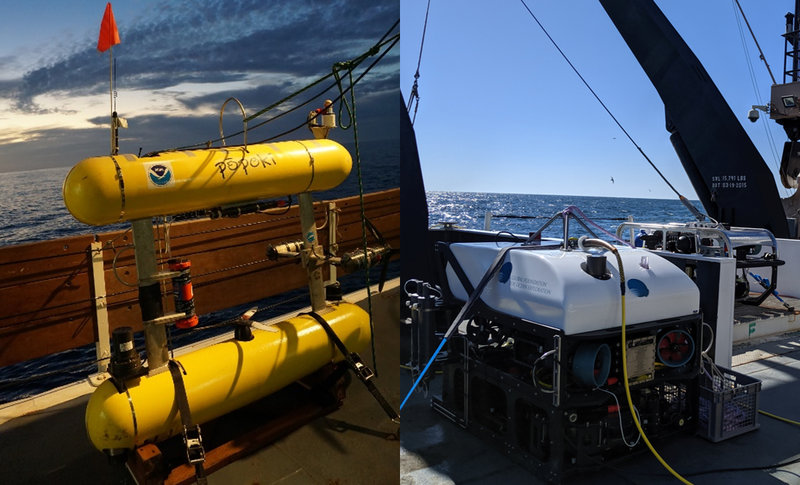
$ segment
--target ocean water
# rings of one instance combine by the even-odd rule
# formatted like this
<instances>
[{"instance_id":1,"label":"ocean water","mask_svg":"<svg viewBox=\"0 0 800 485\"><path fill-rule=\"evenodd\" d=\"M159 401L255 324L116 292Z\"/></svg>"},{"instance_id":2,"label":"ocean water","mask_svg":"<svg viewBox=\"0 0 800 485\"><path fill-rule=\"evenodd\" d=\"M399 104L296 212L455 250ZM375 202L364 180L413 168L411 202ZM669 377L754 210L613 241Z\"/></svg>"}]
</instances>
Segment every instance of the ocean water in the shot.
<instances>
[{"instance_id":1,"label":"ocean water","mask_svg":"<svg viewBox=\"0 0 800 485\"><path fill-rule=\"evenodd\" d=\"M687 222L694 219L690 211L678 200L576 196L455 192L443 192L431 191L426 194L429 207L429 222L431 226L447 223L470 229L484 229L487 212L492 214L490 226L491 231L506 231L518 234L528 234L536 231L554 215L569 206L576 206L592 221L609 232L614 233L618 225L631 217L638 222ZM562 237L563 231L561 221L556 221L543 232L544 237ZM570 235L580 236L585 233L577 224L570 224ZM692 201L695 206L702 211L699 201Z\"/></svg>"},{"instance_id":2,"label":"ocean water","mask_svg":"<svg viewBox=\"0 0 800 485\"><path fill-rule=\"evenodd\" d=\"M78 235L99 233L129 228L128 223L97 227L88 226L77 221L67 211L62 198L62 183L71 167L53 168L0 174L0 247ZM94 344L81 348L68 350L57 354L0 368L0 404L40 393L52 388L83 379L96 370ZM362 183L359 184L355 163L349 177L335 189L315 194L316 201L357 195L361 184L365 193L398 187L399 181L399 142L395 140L364 142L360 144ZM228 331L230 327L219 327L215 325L231 319L253 306L271 307L257 313L256 318L264 320L308 306L307 290L299 290L201 317L196 331L172 331L173 346L178 347ZM347 275L341 279L344 291L352 291L363 286L364 274ZM393 262L389 267L388 278L399 276L399 262ZM370 282L378 282L381 268L374 268L370 275ZM143 350L143 342L140 338L135 344ZM352 144L342 143L354 154Z\"/></svg>"},{"instance_id":3,"label":"ocean water","mask_svg":"<svg viewBox=\"0 0 800 485\"><path fill-rule=\"evenodd\" d=\"M62 183L68 172L68 167L53 168L29 171L4 173L0 175L0 246L51 239L74 235L91 233L93 229L77 221L69 214L64 206L61 190Z\"/></svg>"}]
</instances>

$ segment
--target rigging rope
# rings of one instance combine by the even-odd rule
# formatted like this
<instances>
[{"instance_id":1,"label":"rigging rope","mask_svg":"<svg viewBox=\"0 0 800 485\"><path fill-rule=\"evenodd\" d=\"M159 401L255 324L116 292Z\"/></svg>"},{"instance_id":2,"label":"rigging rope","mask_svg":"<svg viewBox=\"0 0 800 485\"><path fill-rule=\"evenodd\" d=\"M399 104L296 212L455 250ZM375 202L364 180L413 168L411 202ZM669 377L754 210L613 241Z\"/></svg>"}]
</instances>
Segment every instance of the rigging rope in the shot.
<instances>
[{"instance_id":1,"label":"rigging rope","mask_svg":"<svg viewBox=\"0 0 800 485\"><path fill-rule=\"evenodd\" d=\"M754 93L759 105L764 105L760 92L761 93L751 60L741 19L745 19L744 20L760 53L760 57L764 62L774 85L775 80L752 30L738 1L739 0L732 0L732 6L736 20L745 59ZM772 156L772 161L776 173L780 173L779 164L779 157L775 141L769 123L766 118L762 118L762 122ZM790 194L789 190L781 184L776 184L783 189L784 195L788 197Z\"/></svg>"},{"instance_id":2,"label":"rigging rope","mask_svg":"<svg viewBox=\"0 0 800 485\"><path fill-rule=\"evenodd\" d=\"M430 4L430 0L428 0L427 4L422 36L419 52L418 61L414 77L414 81L407 105L407 112L411 111L412 102L414 105L414 112L411 120L411 124L413 127L415 120L419 104L418 80L420 76L420 68L424 44L429 14Z\"/></svg>"},{"instance_id":3,"label":"rigging rope","mask_svg":"<svg viewBox=\"0 0 800 485\"><path fill-rule=\"evenodd\" d=\"M339 95L332 100L334 103L342 99L346 93L352 89L369 71L383 59L388 52L392 50L399 40L399 34L397 34L388 39L391 43L388 48L381 53L378 58L369 65L353 82L352 86L345 89L344 92ZM273 141L297 130L307 126L307 122L305 121L292 128L269 138L254 142L256 143L264 143Z\"/></svg>"},{"instance_id":4,"label":"rigging rope","mask_svg":"<svg viewBox=\"0 0 800 485\"><path fill-rule=\"evenodd\" d=\"M379 41L362 54L344 63L350 63L355 68L368 58L377 54L388 44L392 44L379 56L378 60L382 60L386 53L394 47L399 39L399 34L389 37L389 34L397 28L399 24L398 19L384 34ZM331 72L259 111L245 118L244 122L248 122L283 104L335 75ZM311 98L259 123L249 127L248 132L265 125L299 109L325 94L325 93L337 85L335 81ZM183 146L150 152L144 156L153 156L162 152L185 150L208 147L223 140L218 138ZM273 140L304 127L308 124L305 119L302 124L273 137L254 143L262 143ZM364 75L376 65L377 61L371 64L357 79L356 83L362 79ZM227 136L229 138L244 134L244 129ZM332 101L340 99L341 95Z\"/></svg>"},{"instance_id":5,"label":"rigging rope","mask_svg":"<svg viewBox=\"0 0 800 485\"><path fill-rule=\"evenodd\" d=\"M752 37L759 52L760 58L764 63L769 74L772 80L772 84L777 84L767 61L760 46L754 33L750 25L738 0L734 0L735 3Z\"/></svg>"},{"instance_id":6,"label":"rigging rope","mask_svg":"<svg viewBox=\"0 0 800 485\"><path fill-rule=\"evenodd\" d=\"M680 194L677 190L661 172L654 163L623 126L577 69L544 27L528 6L524 0L520 0L523 5L530 15L564 59L599 103L620 129L634 146L668 186L679 198L696 217L699 213L684 196ZM705 217L709 216L703 214Z\"/></svg>"},{"instance_id":7,"label":"rigging rope","mask_svg":"<svg viewBox=\"0 0 800 485\"><path fill-rule=\"evenodd\" d=\"M353 128L357 177L359 192L360 214L362 229L362 243L365 259L368 259L368 248L366 218L364 199L364 193L360 154L356 113L356 101L352 73L354 66L337 62L332 69L337 82L342 100L340 104L339 122L342 129ZM370 331L370 340L374 375L379 376L378 372L375 345L374 326L372 307L370 283L370 264L365 264L364 274L367 293L368 310ZM344 94L347 90L343 89L338 71L346 68L350 85L348 89L350 98L349 104ZM343 105L346 109L350 120L347 125L342 124L341 110Z\"/></svg>"}]
</instances>

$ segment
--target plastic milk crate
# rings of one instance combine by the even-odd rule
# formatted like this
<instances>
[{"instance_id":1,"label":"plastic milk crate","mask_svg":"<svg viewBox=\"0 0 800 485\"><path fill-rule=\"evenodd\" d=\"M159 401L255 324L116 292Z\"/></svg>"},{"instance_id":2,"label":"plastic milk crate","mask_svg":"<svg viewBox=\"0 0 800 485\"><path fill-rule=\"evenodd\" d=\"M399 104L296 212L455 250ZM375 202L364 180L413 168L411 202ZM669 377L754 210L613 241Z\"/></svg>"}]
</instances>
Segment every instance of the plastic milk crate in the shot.
<instances>
[{"instance_id":1,"label":"plastic milk crate","mask_svg":"<svg viewBox=\"0 0 800 485\"><path fill-rule=\"evenodd\" d=\"M704 372L700 377L698 415L698 434L713 442L718 442L758 428L759 393L761 388L761 380L721 367L717 367L722 375L715 375Z\"/></svg>"}]
</instances>

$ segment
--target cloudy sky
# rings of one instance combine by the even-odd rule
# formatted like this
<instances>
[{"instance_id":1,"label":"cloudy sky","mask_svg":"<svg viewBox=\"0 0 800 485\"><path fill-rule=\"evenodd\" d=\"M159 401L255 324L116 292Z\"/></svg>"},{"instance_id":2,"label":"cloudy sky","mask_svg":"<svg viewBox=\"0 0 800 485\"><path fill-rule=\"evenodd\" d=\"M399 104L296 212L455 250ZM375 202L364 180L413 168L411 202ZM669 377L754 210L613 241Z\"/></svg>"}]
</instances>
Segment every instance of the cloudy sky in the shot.
<instances>
[{"instance_id":1,"label":"cloudy sky","mask_svg":"<svg viewBox=\"0 0 800 485\"><path fill-rule=\"evenodd\" d=\"M419 78L420 103L415 125L427 190L438 190L660 198L675 196L625 137L540 30L519 0L495 1L432 1ZM665 127L664 107L660 97L597 0L525 0L530 8L627 130L678 190L691 199L695 193L670 143ZM657 4L698 57L774 173L787 135L764 114L758 123L747 122L746 115L752 105L768 102L771 82L753 42L737 15L733 0L656 0ZM777 78L782 83L784 14L795 7L791 0L739 0ZM401 88L406 97L410 92L418 59L427 1L401 2L402 31ZM790 194L778 183L779 193L784 197Z\"/></svg>"},{"instance_id":2,"label":"cloudy sky","mask_svg":"<svg viewBox=\"0 0 800 485\"><path fill-rule=\"evenodd\" d=\"M120 152L135 153L180 146L218 138L219 107L230 96L236 96L251 114L331 71L331 64L353 58L371 48L399 18L399 2L360 0L294 0L285 2L250 0L134 0L111 2L122 42L112 49L116 63L117 112L128 120L130 128L120 132ZM106 2L101 0L58 2L51 0L5 1L0 25L0 172L72 165L86 157L109 153L108 119L110 111L108 54L96 51L99 28ZM359 134L364 141L396 137L397 128L387 129L387 122L396 127L398 90L399 48L395 47L357 86ZM248 134L249 141L268 138L302 122L309 109L305 108ZM241 129L241 117L232 102L226 108L225 129L227 134ZM333 89L311 107L339 94ZM331 138L351 139L352 134L339 132ZM371 57L355 73L360 74L377 56ZM293 138L310 137L305 129ZM316 94L329 80L309 92Z\"/></svg>"}]
</instances>

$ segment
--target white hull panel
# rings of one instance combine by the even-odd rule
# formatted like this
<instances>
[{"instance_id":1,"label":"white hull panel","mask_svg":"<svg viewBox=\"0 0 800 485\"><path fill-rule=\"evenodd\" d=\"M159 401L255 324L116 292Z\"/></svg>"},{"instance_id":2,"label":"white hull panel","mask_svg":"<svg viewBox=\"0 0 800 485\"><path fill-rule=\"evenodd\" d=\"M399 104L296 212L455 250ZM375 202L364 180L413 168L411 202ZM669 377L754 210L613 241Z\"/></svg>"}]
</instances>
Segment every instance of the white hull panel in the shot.
<instances>
[{"instance_id":1,"label":"white hull panel","mask_svg":"<svg viewBox=\"0 0 800 485\"><path fill-rule=\"evenodd\" d=\"M619 328L621 323L619 276L616 258L609 252L604 253L607 257L607 270L612 274L609 279L601 280L587 274L581 267L589 253L582 251L553 250L513 250L508 253L503 267L487 285L480 297L492 309L513 316L561 329L568 335L603 329ZM690 278L673 264L647 250L620 248L626 280L626 321L628 325L699 313L699 291ZM493 243L458 243L449 246L474 288L490 267L501 247ZM449 263L446 270L449 288L457 298L467 300L468 295Z\"/></svg>"}]
</instances>

